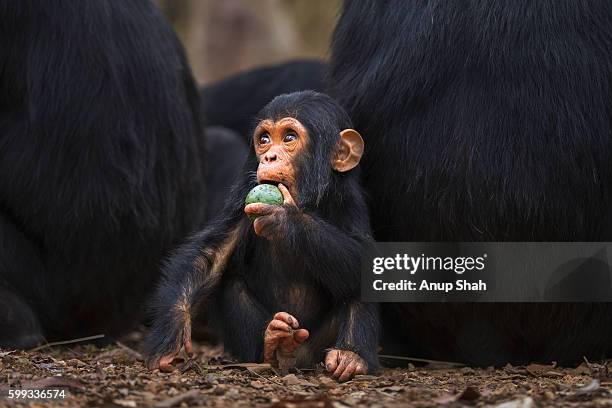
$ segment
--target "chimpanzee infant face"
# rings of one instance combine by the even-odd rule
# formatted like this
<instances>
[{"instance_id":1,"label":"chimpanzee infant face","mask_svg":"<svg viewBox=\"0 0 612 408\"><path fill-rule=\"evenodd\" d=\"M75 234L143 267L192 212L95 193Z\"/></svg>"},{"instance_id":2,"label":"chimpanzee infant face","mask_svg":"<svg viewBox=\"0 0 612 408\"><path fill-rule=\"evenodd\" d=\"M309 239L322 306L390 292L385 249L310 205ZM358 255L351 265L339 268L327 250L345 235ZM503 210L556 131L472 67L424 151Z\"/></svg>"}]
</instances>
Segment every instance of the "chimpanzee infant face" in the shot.
<instances>
[{"instance_id":1,"label":"chimpanzee infant face","mask_svg":"<svg viewBox=\"0 0 612 408\"><path fill-rule=\"evenodd\" d=\"M259 161L257 172L257 179L259 183L266 182L280 183L286 186L294 197L297 190L296 179L295 158L304 151L308 142L308 131L296 118L286 117L275 122L269 119L261 121L254 132L253 141L254 149Z\"/></svg>"},{"instance_id":2,"label":"chimpanzee infant face","mask_svg":"<svg viewBox=\"0 0 612 408\"><path fill-rule=\"evenodd\" d=\"M260 122L253 134L253 144L258 161L257 178L258 183L267 183L282 184L287 187L292 197L298 198L297 174L298 156L305 154L310 144L316 141L311 140L307 129L298 119L291 117L284 117L278 120L265 119ZM337 143L331 155L331 161L330 165L333 170L340 172L345 172L351 170L358 164L363 153L363 141L359 133L352 129L344 129L337 135L332 134L325 137L337 138Z\"/></svg>"}]
</instances>

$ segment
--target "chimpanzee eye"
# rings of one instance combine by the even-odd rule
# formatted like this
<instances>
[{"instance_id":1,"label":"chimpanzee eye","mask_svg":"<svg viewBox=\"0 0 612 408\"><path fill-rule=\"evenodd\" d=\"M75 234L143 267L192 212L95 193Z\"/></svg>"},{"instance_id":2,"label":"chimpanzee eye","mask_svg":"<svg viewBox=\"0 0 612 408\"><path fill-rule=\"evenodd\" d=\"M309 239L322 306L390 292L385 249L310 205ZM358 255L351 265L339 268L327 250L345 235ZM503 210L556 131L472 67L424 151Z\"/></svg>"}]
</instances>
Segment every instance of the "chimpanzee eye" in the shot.
<instances>
[{"instance_id":1,"label":"chimpanzee eye","mask_svg":"<svg viewBox=\"0 0 612 408\"><path fill-rule=\"evenodd\" d=\"M268 133L264 133L259 136L259 144L266 144L270 143L270 136Z\"/></svg>"},{"instance_id":2,"label":"chimpanzee eye","mask_svg":"<svg viewBox=\"0 0 612 408\"><path fill-rule=\"evenodd\" d=\"M285 142L291 142L297 140L297 138L298 138L296 134L292 132L286 134L283 140Z\"/></svg>"}]
</instances>

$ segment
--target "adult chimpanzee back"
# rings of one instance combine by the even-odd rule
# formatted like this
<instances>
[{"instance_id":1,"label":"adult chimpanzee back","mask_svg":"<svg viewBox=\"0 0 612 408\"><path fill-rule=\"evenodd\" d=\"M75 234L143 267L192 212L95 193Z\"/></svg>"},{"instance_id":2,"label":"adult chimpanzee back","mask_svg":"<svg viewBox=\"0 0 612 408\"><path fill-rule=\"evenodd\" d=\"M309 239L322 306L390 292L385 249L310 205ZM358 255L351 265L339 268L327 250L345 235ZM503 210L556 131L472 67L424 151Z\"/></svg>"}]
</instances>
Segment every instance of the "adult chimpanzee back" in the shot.
<instances>
[{"instance_id":1,"label":"adult chimpanzee back","mask_svg":"<svg viewBox=\"0 0 612 408\"><path fill-rule=\"evenodd\" d=\"M235 74L221 80L205 85L201 90L201 97L202 113L208 126L221 126L229 128L240 134L247 143L249 140L249 133L257 121L255 117L263 107L275 97L281 94L305 90L323 91L325 87L326 64L322 61L315 59L303 59L258 67Z\"/></svg>"},{"instance_id":2,"label":"adult chimpanzee back","mask_svg":"<svg viewBox=\"0 0 612 408\"><path fill-rule=\"evenodd\" d=\"M330 80L335 97L342 103L367 142L362 175L371 200L371 218L376 239L384 241L610 241L612 237L612 24L612 3L605 1L475 1L356 0L346 2L334 38ZM399 312L401 331L435 357L487 364L534 359L576 362L584 355L596 358L612 351L612 306L588 304L491 305L487 304L403 304L386 308L388 318Z\"/></svg>"},{"instance_id":3,"label":"adult chimpanzee back","mask_svg":"<svg viewBox=\"0 0 612 408\"><path fill-rule=\"evenodd\" d=\"M97 0L23 1L1 0L0 5L0 31L3 45L0 51L0 346L31 346L44 337L48 340L103 333L110 336L138 321L146 290L152 286L158 273L158 263L167 250L198 225L204 214L203 141L199 118L198 94L178 40L150 0Z\"/></svg>"}]
</instances>

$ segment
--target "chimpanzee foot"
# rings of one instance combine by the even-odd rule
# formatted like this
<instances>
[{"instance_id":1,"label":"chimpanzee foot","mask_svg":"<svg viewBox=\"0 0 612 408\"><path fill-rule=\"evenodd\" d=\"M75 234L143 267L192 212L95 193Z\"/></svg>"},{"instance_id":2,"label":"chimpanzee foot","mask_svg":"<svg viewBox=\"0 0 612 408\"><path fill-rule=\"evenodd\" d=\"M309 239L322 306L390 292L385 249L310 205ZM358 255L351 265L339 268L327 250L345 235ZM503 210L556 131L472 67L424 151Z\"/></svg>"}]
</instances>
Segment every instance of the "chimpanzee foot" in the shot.
<instances>
[{"instance_id":1,"label":"chimpanzee foot","mask_svg":"<svg viewBox=\"0 0 612 408\"><path fill-rule=\"evenodd\" d=\"M332 349L327 354L325 358L325 366L327 370L334 378L338 379L338 381L343 382L348 380L359 374L367 374L368 367L366 362L357 354L351 351L345 350Z\"/></svg>"},{"instance_id":2,"label":"chimpanzee foot","mask_svg":"<svg viewBox=\"0 0 612 408\"><path fill-rule=\"evenodd\" d=\"M267 326L264 337L264 362L276 366L284 373L295 366L297 349L308 338L309 334L307 330L299 328L299 323L297 319L291 315L285 312L279 312L274 315L274 317Z\"/></svg>"}]
</instances>

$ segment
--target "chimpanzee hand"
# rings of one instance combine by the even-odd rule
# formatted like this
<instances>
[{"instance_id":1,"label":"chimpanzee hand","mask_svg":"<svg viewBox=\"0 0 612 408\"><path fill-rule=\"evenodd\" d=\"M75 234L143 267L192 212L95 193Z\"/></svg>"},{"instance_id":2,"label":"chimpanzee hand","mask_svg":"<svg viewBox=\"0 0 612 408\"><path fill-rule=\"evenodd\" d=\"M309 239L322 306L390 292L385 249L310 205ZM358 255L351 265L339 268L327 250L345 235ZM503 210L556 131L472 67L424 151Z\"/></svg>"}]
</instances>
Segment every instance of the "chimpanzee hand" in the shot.
<instances>
[{"instance_id":1,"label":"chimpanzee hand","mask_svg":"<svg viewBox=\"0 0 612 408\"><path fill-rule=\"evenodd\" d=\"M332 374L332 376L342 382L346 381L359 374L367 374L368 367L366 362L357 354L351 351L345 350L332 349L327 354L325 358L325 366L328 372Z\"/></svg>"},{"instance_id":2,"label":"chimpanzee hand","mask_svg":"<svg viewBox=\"0 0 612 408\"><path fill-rule=\"evenodd\" d=\"M286 227L288 218L288 212L298 208L288 189L282 183L277 185L282 194L284 199L283 205L272 205L261 203L255 203L247 205L244 210L247 215L257 217L253 224L254 230L256 234L270 240L282 234L282 230Z\"/></svg>"},{"instance_id":3,"label":"chimpanzee hand","mask_svg":"<svg viewBox=\"0 0 612 408\"><path fill-rule=\"evenodd\" d=\"M299 323L295 317L285 312L279 312L274 315L274 317L267 326L264 336L264 363L277 363L280 370L285 371L295 366L296 356L296 351L301 344L309 337L309 332L304 329L299 329Z\"/></svg>"},{"instance_id":4,"label":"chimpanzee hand","mask_svg":"<svg viewBox=\"0 0 612 408\"><path fill-rule=\"evenodd\" d=\"M174 371L177 367L173 364L179 363L183 361L183 359L179 357L180 352L183 346L186 353L191 355L192 351L192 347L191 336L186 330L183 334L182 346L179 344L177 349L158 358L155 357L148 359L147 364L148 368L152 370L158 368L163 372L170 372Z\"/></svg>"}]
</instances>

